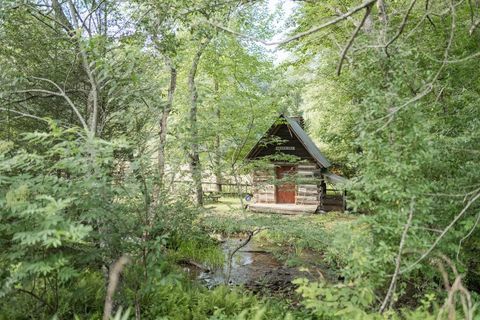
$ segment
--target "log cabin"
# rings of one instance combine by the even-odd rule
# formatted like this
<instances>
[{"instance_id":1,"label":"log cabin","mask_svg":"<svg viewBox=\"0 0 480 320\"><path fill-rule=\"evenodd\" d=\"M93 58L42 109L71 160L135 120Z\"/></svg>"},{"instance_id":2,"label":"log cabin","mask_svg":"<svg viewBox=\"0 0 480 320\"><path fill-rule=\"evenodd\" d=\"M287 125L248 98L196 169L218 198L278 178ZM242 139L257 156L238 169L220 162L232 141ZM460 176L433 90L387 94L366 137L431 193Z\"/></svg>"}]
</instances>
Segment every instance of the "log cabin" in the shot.
<instances>
[{"instance_id":1,"label":"log cabin","mask_svg":"<svg viewBox=\"0 0 480 320\"><path fill-rule=\"evenodd\" d=\"M346 207L346 195L342 188L346 179L329 171L331 164L304 130L304 120L300 117L292 117L280 115L264 135L255 145L246 156L246 160L252 163L253 202L249 206L249 210L256 212L265 212L289 214L306 213L313 213L329 211L343 211Z\"/></svg>"}]
</instances>

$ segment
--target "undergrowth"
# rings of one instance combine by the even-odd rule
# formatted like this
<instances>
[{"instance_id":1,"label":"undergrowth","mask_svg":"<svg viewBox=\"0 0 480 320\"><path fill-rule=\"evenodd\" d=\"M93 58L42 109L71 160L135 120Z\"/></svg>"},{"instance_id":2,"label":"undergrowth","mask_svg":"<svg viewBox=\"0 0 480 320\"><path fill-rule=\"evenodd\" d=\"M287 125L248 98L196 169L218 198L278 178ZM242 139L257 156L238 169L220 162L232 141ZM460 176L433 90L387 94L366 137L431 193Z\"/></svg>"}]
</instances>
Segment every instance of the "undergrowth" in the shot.
<instances>
[{"instance_id":1,"label":"undergrowth","mask_svg":"<svg viewBox=\"0 0 480 320\"><path fill-rule=\"evenodd\" d=\"M279 259L291 266L300 266L308 264L308 253L316 255L322 255L331 250L332 240L337 229L343 225L349 226L357 220L355 216L345 213L335 212L313 215L292 216L275 214L264 214L245 212L239 208L235 199L223 198L220 203L207 209L200 219L200 224L208 233L226 236L245 232L257 229L264 229L254 239L257 245L264 248L273 254Z\"/></svg>"},{"instance_id":2,"label":"undergrowth","mask_svg":"<svg viewBox=\"0 0 480 320\"><path fill-rule=\"evenodd\" d=\"M220 267L224 264L225 260L223 252L215 241L209 239L205 239L202 241L188 239L181 242L178 247L174 250L168 250L168 257L173 261L192 260L210 268L216 268Z\"/></svg>"}]
</instances>

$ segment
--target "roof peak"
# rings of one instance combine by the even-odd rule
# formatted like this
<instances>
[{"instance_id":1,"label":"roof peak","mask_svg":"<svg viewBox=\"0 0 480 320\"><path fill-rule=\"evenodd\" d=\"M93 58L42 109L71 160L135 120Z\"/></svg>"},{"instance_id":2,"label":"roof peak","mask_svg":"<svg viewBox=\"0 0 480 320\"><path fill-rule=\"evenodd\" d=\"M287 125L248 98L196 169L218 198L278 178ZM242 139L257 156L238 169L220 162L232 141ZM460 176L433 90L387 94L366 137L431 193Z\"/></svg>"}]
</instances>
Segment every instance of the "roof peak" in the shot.
<instances>
[{"instance_id":1,"label":"roof peak","mask_svg":"<svg viewBox=\"0 0 480 320\"><path fill-rule=\"evenodd\" d=\"M305 127L305 121L302 115L289 116L283 115L283 117L287 118L287 117L292 120L298 123L303 130Z\"/></svg>"},{"instance_id":2,"label":"roof peak","mask_svg":"<svg viewBox=\"0 0 480 320\"><path fill-rule=\"evenodd\" d=\"M321 165L326 168L331 166L331 164L320 151L319 149L313 141L299 124L294 120L286 116L285 118L297 137L313 158Z\"/></svg>"},{"instance_id":3,"label":"roof peak","mask_svg":"<svg viewBox=\"0 0 480 320\"><path fill-rule=\"evenodd\" d=\"M293 117L287 116L283 114L280 114L279 119L282 118L286 120L285 124L289 126L296 137L314 160L323 167L326 168L331 166L330 162L328 161L305 131L300 123ZM260 147L260 143L266 136L271 135L274 129L280 124L276 121L275 121L265 135L256 144L247 155L245 159L252 159L256 157L257 151Z\"/></svg>"}]
</instances>

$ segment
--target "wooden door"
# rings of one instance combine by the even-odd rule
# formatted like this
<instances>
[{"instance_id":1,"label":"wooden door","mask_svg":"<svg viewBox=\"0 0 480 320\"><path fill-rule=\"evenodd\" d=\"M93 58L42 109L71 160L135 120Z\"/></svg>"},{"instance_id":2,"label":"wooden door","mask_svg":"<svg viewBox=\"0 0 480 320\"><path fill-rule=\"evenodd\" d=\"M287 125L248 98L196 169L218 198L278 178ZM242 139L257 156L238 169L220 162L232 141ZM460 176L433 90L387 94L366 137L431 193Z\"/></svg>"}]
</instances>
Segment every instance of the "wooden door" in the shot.
<instances>
[{"instance_id":1,"label":"wooden door","mask_svg":"<svg viewBox=\"0 0 480 320\"><path fill-rule=\"evenodd\" d=\"M295 198L296 190L294 181L289 181L284 183L277 185L276 192L276 203L295 203ZM277 179L281 179L289 177L292 179L294 178L293 176L295 173L295 166L281 166L276 168L276 173Z\"/></svg>"}]
</instances>

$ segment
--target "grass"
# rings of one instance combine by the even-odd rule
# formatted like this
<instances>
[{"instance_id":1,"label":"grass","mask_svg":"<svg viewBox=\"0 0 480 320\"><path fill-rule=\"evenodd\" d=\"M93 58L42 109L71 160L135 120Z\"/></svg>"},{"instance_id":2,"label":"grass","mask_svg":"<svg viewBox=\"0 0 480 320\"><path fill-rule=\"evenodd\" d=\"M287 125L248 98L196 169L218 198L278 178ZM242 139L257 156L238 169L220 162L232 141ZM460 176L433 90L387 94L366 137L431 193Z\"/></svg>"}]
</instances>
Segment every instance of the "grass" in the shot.
<instances>
[{"instance_id":1,"label":"grass","mask_svg":"<svg viewBox=\"0 0 480 320\"><path fill-rule=\"evenodd\" d=\"M338 225L351 223L357 219L349 214L337 212L331 212L324 214L294 216L290 215L253 213L242 210L238 198L221 198L219 202L206 206L205 211L200 220L200 225L211 234L231 235L241 233L259 228L265 228L265 230L259 233L254 239L257 245L263 247L288 264L293 265L305 265L312 256L321 256L328 248L335 229Z\"/></svg>"},{"instance_id":2,"label":"grass","mask_svg":"<svg viewBox=\"0 0 480 320\"><path fill-rule=\"evenodd\" d=\"M204 266L211 268L215 268L223 266L225 258L223 253L216 243L212 241L211 243L206 244L202 242L195 240L187 240L181 242L179 246L176 250L171 250L169 256L172 260L176 261L187 260L191 260L200 263Z\"/></svg>"}]
</instances>

